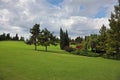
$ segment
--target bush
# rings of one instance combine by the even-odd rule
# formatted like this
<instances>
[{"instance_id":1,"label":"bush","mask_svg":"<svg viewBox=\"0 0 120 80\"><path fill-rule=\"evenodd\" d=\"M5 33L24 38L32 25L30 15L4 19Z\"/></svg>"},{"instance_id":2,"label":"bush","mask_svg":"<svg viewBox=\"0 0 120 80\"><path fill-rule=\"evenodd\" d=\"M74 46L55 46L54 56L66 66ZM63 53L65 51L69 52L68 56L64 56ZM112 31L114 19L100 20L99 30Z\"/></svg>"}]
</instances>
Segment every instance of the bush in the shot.
<instances>
[{"instance_id":1,"label":"bush","mask_svg":"<svg viewBox=\"0 0 120 80\"><path fill-rule=\"evenodd\" d=\"M76 55L80 55L80 50L77 49L77 50L71 52L71 53Z\"/></svg>"},{"instance_id":2,"label":"bush","mask_svg":"<svg viewBox=\"0 0 120 80\"><path fill-rule=\"evenodd\" d=\"M80 50L76 50L70 53L73 53L71 54L79 55L92 57L96 57L101 56L99 54L91 52L92 51Z\"/></svg>"},{"instance_id":3,"label":"bush","mask_svg":"<svg viewBox=\"0 0 120 80\"><path fill-rule=\"evenodd\" d=\"M99 57L100 55L101 54L90 52L89 51L87 56L92 57Z\"/></svg>"},{"instance_id":4,"label":"bush","mask_svg":"<svg viewBox=\"0 0 120 80\"><path fill-rule=\"evenodd\" d=\"M71 52L76 50L77 49L67 46L65 46L64 50L68 51L66 52Z\"/></svg>"}]
</instances>

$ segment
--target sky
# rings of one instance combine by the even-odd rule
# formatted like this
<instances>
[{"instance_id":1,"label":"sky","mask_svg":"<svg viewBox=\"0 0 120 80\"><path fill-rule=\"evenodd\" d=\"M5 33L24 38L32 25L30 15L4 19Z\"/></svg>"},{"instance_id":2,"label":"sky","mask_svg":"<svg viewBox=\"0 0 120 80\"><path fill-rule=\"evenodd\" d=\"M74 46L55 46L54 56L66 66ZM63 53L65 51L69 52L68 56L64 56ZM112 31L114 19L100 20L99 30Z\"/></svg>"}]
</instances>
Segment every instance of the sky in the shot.
<instances>
[{"instance_id":1,"label":"sky","mask_svg":"<svg viewBox=\"0 0 120 80\"><path fill-rule=\"evenodd\" d=\"M49 31L54 32L54 35L59 36L60 27L63 28L64 31L67 30L69 34L69 37L74 38L78 36L86 36L92 34L98 34L99 32L99 30L103 24L108 28L109 28L109 23L108 19L110 19L111 12L114 12L114 5L118 4L117 3L117 0L0 0L0 34L5 33L10 33L12 37L14 34L18 33L20 37L21 36L26 37L24 38L29 38L30 34L29 32L30 30L34 25L35 24L40 24L40 29L42 29L47 28Z\"/></svg>"}]
</instances>

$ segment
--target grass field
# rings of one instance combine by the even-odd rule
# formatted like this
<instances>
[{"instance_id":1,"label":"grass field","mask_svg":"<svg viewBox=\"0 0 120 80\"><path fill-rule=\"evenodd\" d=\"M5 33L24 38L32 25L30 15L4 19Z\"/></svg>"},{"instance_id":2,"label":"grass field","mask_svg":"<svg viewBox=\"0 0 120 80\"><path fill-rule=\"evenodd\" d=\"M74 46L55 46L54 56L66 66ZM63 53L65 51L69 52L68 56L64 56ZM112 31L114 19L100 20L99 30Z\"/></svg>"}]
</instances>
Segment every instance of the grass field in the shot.
<instances>
[{"instance_id":1,"label":"grass field","mask_svg":"<svg viewBox=\"0 0 120 80\"><path fill-rule=\"evenodd\" d=\"M66 52L59 49L59 46L56 47L52 46L48 47L48 52L46 52L44 51L44 47L39 47L39 51L34 51L34 46L29 46L25 44L22 42L3 41L1 42L0 43L0 80L120 80L120 61L113 60L101 58L99 57L92 57L78 56L69 54Z\"/></svg>"}]
</instances>

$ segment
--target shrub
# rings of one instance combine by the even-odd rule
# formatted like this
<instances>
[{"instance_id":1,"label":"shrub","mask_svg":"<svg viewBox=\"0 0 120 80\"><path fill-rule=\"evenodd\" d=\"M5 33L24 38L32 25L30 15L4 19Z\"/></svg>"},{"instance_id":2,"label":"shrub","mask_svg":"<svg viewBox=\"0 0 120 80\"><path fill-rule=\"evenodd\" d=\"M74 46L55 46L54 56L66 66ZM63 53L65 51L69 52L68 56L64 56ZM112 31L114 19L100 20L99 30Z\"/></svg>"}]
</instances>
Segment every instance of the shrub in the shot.
<instances>
[{"instance_id":1,"label":"shrub","mask_svg":"<svg viewBox=\"0 0 120 80\"><path fill-rule=\"evenodd\" d=\"M70 53L77 55L80 55L80 50L75 50Z\"/></svg>"},{"instance_id":2,"label":"shrub","mask_svg":"<svg viewBox=\"0 0 120 80\"><path fill-rule=\"evenodd\" d=\"M71 52L76 50L77 49L67 46L65 46L64 50L68 51L66 52Z\"/></svg>"},{"instance_id":3,"label":"shrub","mask_svg":"<svg viewBox=\"0 0 120 80\"><path fill-rule=\"evenodd\" d=\"M92 57L99 57L100 55L100 54L92 52L88 52L87 56Z\"/></svg>"},{"instance_id":4,"label":"shrub","mask_svg":"<svg viewBox=\"0 0 120 80\"><path fill-rule=\"evenodd\" d=\"M82 45L77 45L76 48L78 49L82 49Z\"/></svg>"}]
</instances>

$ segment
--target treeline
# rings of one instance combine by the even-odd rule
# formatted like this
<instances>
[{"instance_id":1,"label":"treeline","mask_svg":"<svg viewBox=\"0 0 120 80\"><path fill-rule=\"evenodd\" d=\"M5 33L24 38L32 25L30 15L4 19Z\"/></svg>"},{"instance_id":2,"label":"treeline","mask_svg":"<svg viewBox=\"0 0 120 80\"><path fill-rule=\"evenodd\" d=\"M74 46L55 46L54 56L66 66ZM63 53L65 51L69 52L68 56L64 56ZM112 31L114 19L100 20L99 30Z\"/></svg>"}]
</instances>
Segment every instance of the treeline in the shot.
<instances>
[{"instance_id":1,"label":"treeline","mask_svg":"<svg viewBox=\"0 0 120 80\"><path fill-rule=\"evenodd\" d=\"M89 36L84 36L86 37L82 40L81 38L82 42L78 43L81 44L75 48L79 48L76 50L77 49L72 49L71 47L68 49L66 50L68 50L75 54L90 55L88 51L94 52L95 54L94 53L95 57L97 55L109 58L120 59L120 0L119 0L119 4L114 7L115 11L114 9L114 13L111 13L111 18L109 20L109 27L111 28L107 29L105 25L102 26L99 32L101 34L97 35L99 34L92 34ZM82 49L79 49L80 48Z\"/></svg>"},{"instance_id":2,"label":"treeline","mask_svg":"<svg viewBox=\"0 0 120 80\"><path fill-rule=\"evenodd\" d=\"M90 46L91 46L91 50L95 52L101 53L101 55L105 55L103 56L110 58L120 59L120 0L118 0L119 2L119 4L114 7L114 13L111 13L111 18L109 20L109 24L110 28L109 29L105 28L107 27L103 25L100 30L99 33L100 31L100 35L92 35L87 37L85 43L86 47L85 45L86 49L89 48L89 43L91 43Z\"/></svg>"},{"instance_id":3,"label":"treeline","mask_svg":"<svg viewBox=\"0 0 120 80\"><path fill-rule=\"evenodd\" d=\"M10 34L11 33L6 33L8 34L4 33L0 35L0 41L11 40L20 41L24 41L24 37L21 36L20 39L17 33L16 35L12 37Z\"/></svg>"}]
</instances>

